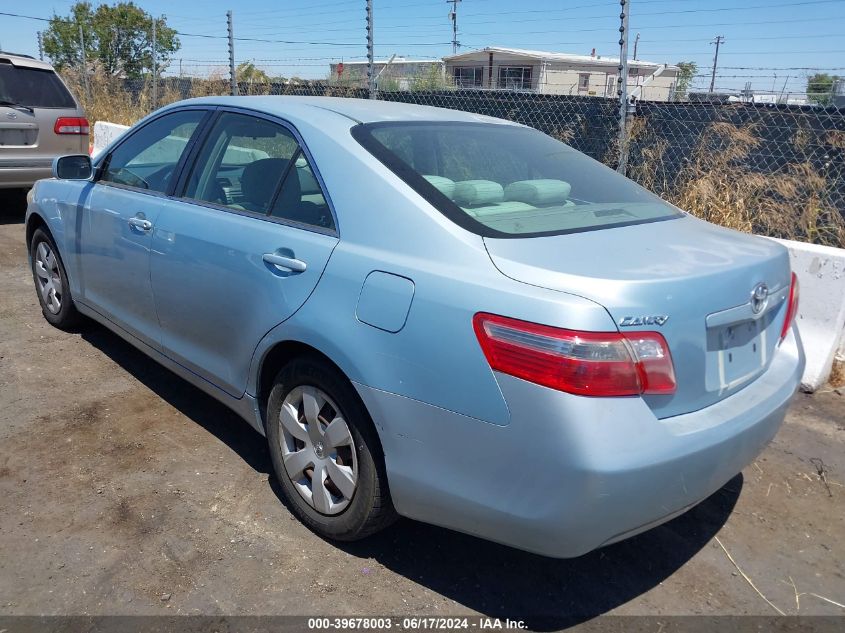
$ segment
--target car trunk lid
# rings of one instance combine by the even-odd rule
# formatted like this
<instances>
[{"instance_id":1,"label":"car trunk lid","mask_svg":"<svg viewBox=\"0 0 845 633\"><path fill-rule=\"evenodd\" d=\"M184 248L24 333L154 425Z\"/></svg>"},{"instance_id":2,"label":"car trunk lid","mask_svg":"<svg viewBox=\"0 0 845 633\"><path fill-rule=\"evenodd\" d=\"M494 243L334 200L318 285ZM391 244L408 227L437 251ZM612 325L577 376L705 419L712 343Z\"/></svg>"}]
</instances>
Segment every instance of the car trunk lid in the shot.
<instances>
[{"instance_id":1,"label":"car trunk lid","mask_svg":"<svg viewBox=\"0 0 845 633\"><path fill-rule=\"evenodd\" d=\"M774 241L747 236L686 216L664 221L623 227L525 239L484 238L493 264L506 276L530 284L579 295L604 305L622 332L659 331L666 339L672 352L678 388L674 394L644 397L657 416L663 418L701 409L738 391L764 372L776 351L785 314L790 278L788 251ZM765 283L767 297L752 303L752 292ZM566 328L566 323L548 324Z\"/></svg>"}]
</instances>

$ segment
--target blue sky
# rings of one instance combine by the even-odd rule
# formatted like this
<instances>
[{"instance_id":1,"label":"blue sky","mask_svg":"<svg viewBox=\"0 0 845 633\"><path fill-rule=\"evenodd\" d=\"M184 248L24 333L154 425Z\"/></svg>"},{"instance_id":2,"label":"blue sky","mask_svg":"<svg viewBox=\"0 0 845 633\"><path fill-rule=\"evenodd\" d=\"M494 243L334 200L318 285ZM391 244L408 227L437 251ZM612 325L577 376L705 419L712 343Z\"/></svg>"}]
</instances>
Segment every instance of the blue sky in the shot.
<instances>
[{"instance_id":1,"label":"blue sky","mask_svg":"<svg viewBox=\"0 0 845 633\"><path fill-rule=\"evenodd\" d=\"M809 67L845 76L845 0L749 0L741 5L734 0L631 0L631 39L640 32L638 58L659 62L696 61L701 75L694 85L707 86L714 47L709 43L717 34L726 36L720 54L717 88L737 90L750 80L754 89L801 92ZM312 78L326 77L329 61L360 59L365 55L364 0L204 0L200 2L164 0L135 0L149 13L166 15L171 26L182 32L182 47L168 72L177 74L181 58L183 73L203 75L226 66L227 40L195 36L225 36L225 10L233 9L236 37L314 43L236 42L236 61L253 60L271 74ZM493 45L587 54L594 48L603 56L618 55L619 2L612 0L463 0L458 7L459 38L463 51ZM437 57L451 53L451 30L447 0L374 0L376 56ZM36 32L46 26L43 22L0 15L0 45L7 50L37 55ZM72 0L30 0L5 4L3 10L38 17L67 14Z\"/></svg>"}]
</instances>

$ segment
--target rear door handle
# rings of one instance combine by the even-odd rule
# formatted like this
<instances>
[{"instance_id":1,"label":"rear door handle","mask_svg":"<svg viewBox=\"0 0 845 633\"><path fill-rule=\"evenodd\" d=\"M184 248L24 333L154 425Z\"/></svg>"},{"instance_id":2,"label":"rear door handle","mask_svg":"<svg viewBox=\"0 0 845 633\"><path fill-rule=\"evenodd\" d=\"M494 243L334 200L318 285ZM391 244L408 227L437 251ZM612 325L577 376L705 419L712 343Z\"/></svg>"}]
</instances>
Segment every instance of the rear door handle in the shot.
<instances>
[{"instance_id":1,"label":"rear door handle","mask_svg":"<svg viewBox=\"0 0 845 633\"><path fill-rule=\"evenodd\" d=\"M150 221L142 217L135 216L128 219L128 224L132 227L140 229L144 231L148 231L152 229L153 225Z\"/></svg>"},{"instance_id":2,"label":"rear door handle","mask_svg":"<svg viewBox=\"0 0 845 633\"><path fill-rule=\"evenodd\" d=\"M307 266L305 262L298 259L283 256L276 253L266 253L262 255L264 261L275 266L280 269L298 273L304 272L306 270Z\"/></svg>"}]
</instances>

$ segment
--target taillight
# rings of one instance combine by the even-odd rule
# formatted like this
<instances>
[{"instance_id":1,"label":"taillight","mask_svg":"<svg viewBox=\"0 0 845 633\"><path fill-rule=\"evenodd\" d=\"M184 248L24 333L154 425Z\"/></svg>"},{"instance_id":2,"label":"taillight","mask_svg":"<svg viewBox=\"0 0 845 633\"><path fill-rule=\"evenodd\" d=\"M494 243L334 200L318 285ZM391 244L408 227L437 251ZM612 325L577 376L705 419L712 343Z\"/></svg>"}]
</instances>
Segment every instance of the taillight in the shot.
<instances>
[{"instance_id":1,"label":"taillight","mask_svg":"<svg viewBox=\"0 0 845 633\"><path fill-rule=\"evenodd\" d=\"M54 133L60 135L88 135L90 130L89 123L86 118L78 117L59 117L56 121L54 127Z\"/></svg>"},{"instance_id":2,"label":"taillight","mask_svg":"<svg viewBox=\"0 0 845 633\"><path fill-rule=\"evenodd\" d=\"M789 331L797 315L799 299L799 284L797 276L794 272L791 275L791 283L788 297L784 322L781 333L781 341L785 338Z\"/></svg>"},{"instance_id":3,"label":"taillight","mask_svg":"<svg viewBox=\"0 0 845 633\"><path fill-rule=\"evenodd\" d=\"M473 325L480 344L492 369L551 388L583 396L625 396L645 394L672 394L676 388L674 369L667 342L661 334L654 332L634 332L627 334L616 332L593 332L568 330L485 313L479 313L474 316Z\"/></svg>"}]
</instances>

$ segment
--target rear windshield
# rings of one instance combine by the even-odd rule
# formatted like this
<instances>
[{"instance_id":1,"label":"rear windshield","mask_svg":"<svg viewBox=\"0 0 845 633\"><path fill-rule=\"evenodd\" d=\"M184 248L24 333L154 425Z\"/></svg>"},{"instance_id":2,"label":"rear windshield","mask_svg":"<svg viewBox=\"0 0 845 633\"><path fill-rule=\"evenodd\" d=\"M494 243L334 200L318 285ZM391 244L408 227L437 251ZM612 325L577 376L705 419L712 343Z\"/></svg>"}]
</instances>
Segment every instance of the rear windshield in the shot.
<instances>
[{"instance_id":1,"label":"rear windshield","mask_svg":"<svg viewBox=\"0 0 845 633\"><path fill-rule=\"evenodd\" d=\"M576 232L670 219L682 215L677 209L611 169L539 131L518 126L480 123L390 122L357 125L352 132L354 137L383 163L449 218L477 234L494 237L529 237Z\"/></svg>"},{"instance_id":2,"label":"rear windshield","mask_svg":"<svg viewBox=\"0 0 845 633\"><path fill-rule=\"evenodd\" d=\"M53 71L14 66L9 63L0 62L0 100L33 108L76 108L76 103L68 91Z\"/></svg>"}]
</instances>

